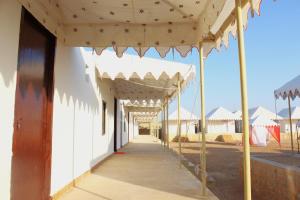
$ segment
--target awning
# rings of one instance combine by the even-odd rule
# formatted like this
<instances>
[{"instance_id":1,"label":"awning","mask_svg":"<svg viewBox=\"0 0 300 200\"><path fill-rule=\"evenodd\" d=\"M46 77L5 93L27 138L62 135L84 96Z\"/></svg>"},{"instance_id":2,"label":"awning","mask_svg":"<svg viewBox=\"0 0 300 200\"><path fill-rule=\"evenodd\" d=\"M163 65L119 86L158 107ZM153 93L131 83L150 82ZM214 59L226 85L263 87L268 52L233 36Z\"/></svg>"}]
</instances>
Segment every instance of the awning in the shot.
<instances>
[{"instance_id":1,"label":"awning","mask_svg":"<svg viewBox=\"0 0 300 200\"><path fill-rule=\"evenodd\" d=\"M117 92L117 98L131 101L132 103L137 102L149 104L156 102L156 104L162 101L166 97L172 98L176 94L178 81L180 81L183 89L194 79L196 74L194 65L189 65L176 62L173 62L145 57L141 58L139 56L124 54L123 58L118 58L113 52L105 50L101 56L94 55L95 63L100 79L111 79Z\"/></svg>"},{"instance_id":2,"label":"awning","mask_svg":"<svg viewBox=\"0 0 300 200\"><path fill-rule=\"evenodd\" d=\"M213 48L220 48L222 43L227 46L230 33L236 35L235 3L235 0L143 0L113 0L109 1L101 0L88 1L80 0L19 0L20 3L28 10L51 32L61 40L64 44L72 46L77 46L98 47L99 53L107 47L113 46L118 56L121 56L128 47L133 47L142 57L150 47L154 47L162 57L172 48L176 49L184 57L194 47L198 47L200 42L203 43L204 51L206 57ZM248 13L252 3L252 7L259 15L261 0L242 0L243 4L243 17L244 27L247 27Z\"/></svg>"},{"instance_id":3,"label":"awning","mask_svg":"<svg viewBox=\"0 0 300 200\"><path fill-rule=\"evenodd\" d=\"M294 99L298 96L300 99L300 75L296 77L295 78L288 82L278 89L274 91L275 98L277 98L277 99L281 97L281 98L285 99L289 96L293 99Z\"/></svg>"}]
</instances>

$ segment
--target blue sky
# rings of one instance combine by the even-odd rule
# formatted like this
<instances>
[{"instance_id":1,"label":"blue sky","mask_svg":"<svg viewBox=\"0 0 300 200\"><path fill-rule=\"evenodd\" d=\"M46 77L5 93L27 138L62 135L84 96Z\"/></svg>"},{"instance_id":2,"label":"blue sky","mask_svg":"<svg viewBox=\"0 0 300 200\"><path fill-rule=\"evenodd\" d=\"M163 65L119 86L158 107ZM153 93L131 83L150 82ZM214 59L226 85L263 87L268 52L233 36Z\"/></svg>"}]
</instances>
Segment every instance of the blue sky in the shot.
<instances>
[{"instance_id":1,"label":"blue sky","mask_svg":"<svg viewBox=\"0 0 300 200\"><path fill-rule=\"evenodd\" d=\"M250 18L247 31L245 33L248 87L249 107L254 107L260 105L269 109L275 111L273 91L289 80L300 74L300 0L287 0L277 1L265 0L262 2L261 17ZM205 61L205 78L206 106L207 112L218 106L222 106L233 111L240 109L240 92L239 71L237 42L234 38L230 38L230 45L228 49L223 48L220 52L214 50ZM182 106L198 115L200 111L199 90L199 60L198 53L195 49L188 57L182 58L176 52L175 57L170 53L164 59L196 65L197 71L197 78L193 84L185 90L182 96ZM282 100L277 100L277 109L279 110L287 106L287 102ZM149 50L145 56L159 58L159 55L153 50ZM300 100L296 100L292 102L292 106L300 106ZM175 100L170 107L171 111L175 109L176 105ZM129 54L134 50L128 50Z\"/></svg>"}]
</instances>

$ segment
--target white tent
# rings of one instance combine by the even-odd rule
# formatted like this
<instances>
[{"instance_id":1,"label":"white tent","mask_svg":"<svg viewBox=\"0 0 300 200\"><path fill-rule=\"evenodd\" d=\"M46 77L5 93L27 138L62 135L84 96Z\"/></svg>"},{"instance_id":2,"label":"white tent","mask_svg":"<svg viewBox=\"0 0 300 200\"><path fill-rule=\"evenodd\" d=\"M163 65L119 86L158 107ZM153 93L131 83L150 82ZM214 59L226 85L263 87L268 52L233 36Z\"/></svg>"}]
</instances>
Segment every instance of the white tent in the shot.
<instances>
[{"instance_id":1,"label":"white tent","mask_svg":"<svg viewBox=\"0 0 300 200\"><path fill-rule=\"evenodd\" d=\"M250 120L250 131L251 129L250 136L250 143L259 146L266 146L270 136L271 135L275 136L275 129L270 129L270 127L274 127L278 126L278 124L272 120L261 115L262 116L258 116ZM280 136L278 136L278 132L277 134L277 138L279 137L279 142L280 140Z\"/></svg>"},{"instance_id":2,"label":"white tent","mask_svg":"<svg viewBox=\"0 0 300 200\"><path fill-rule=\"evenodd\" d=\"M292 119L296 119L300 120L300 107L292 107L291 110L291 117ZM288 119L289 117L289 109L287 108L283 109L278 113L283 119Z\"/></svg>"},{"instance_id":3,"label":"white tent","mask_svg":"<svg viewBox=\"0 0 300 200\"><path fill-rule=\"evenodd\" d=\"M181 127L182 136L184 136L186 134L195 134L195 125L198 123L199 117L198 117L193 113L182 107L180 109ZM171 139L177 135L177 127L178 111L176 110L170 114L169 117L169 129L170 139Z\"/></svg>"},{"instance_id":4,"label":"white tent","mask_svg":"<svg viewBox=\"0 0 300 200\"><path fill-rule=\"evenodd\" d=\"M238 110L232 113L236 116L237 119L241 119L242 117L242 111L240 110Z\"/></svg>"},{"instance_id":5,"label":"white tent","mask_svg":"<svg viewBox=\"0 0 300 200\"><path fill-rule=\"evenodd\" d=\"M286 133L290 132L289 112L289 109L287 108L280 110L279 114L282 118L283 119L279 120L281 128L281 132L285 132ZM291 110L291 114L292 128L294 132L296 129L296 125L299 120L300 122L300 107L292 107Z\"/></svg>"},{"instance_id":6,"label":"white tent","mask_svg":"<svg viewBox=\"0 0 300 200\"><path fill-rule=\"evenodd\" d=\"M294 151L293 138L293 129L297 127L292 127L295 126L295 123L293 123L292 114L291 102L291 99L296 99L294 98L299 97L300 99L300 75L299 75L296 77L288 82L278 89L274 91L274 95L276 99L282 98L285 99L287 98L288 100L289 126L286 125L286 123L282 122L283 123L282 126L284 126L284 130L282 130L286 132L288 131L290 132L291 142L292 151ZM287 113L286 112L285 110L283 114ZM298 152L299 150L299 144L298 146Z\"/></svg>"},{"instance_id":7,"label":"white tent","mask_svg":"<svg viewBox=\"0 0 300 200\"><path fill-rule=\"evenodd\" d=\"M277 119L281 119L281 117L277 115L277 114L270 111L260 106L257 107L249 109L249 118L252 119L253 119L259 116L262 116L268 119L276 120Z\"/></svg>"},{"instance_id":8,"label":"white tent","mask_svg":"<svg viewBox=\"0 0 300 200\"><path fill-rule=\"evenodd\" d=\"M222 107L217 107L219 108L214 109L206 115L207 125L207 132L210 133L235 133L235 120L240 119L240 117L238 117L228 110Z\"/></svg>"},{"instance_id":9,"label":"white tent","mask_svg":"<svg viewBox=\"0 0 300 200\"><path fill-rule=\"evenodd\" d=\"M284 99L285 99L289 96L293 99L295 99L297 96L300 97L300 75L299 75L293 79L285 84L283 86L278 89L274 91L275 98L277 98L277 99L281 97Z\"/></svg>"}]
</instances>

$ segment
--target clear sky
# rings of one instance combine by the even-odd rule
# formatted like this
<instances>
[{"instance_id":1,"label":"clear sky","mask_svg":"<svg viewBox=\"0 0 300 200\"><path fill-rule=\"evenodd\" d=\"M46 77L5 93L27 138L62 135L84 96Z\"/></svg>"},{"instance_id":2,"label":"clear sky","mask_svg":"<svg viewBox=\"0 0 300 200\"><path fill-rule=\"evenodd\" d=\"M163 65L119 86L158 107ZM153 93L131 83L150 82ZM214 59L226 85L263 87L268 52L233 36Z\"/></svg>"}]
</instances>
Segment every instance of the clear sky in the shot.
<instances>
[{"instance_id":1,"label":"clear sky","mask_svg":"<svg viewBox=\"0 0 300 200\"><path fill-rule=\"evenodd\" d=\"M260 105L269 109L275 112L275 108L273 91L286 82L300 74L300 0L279 0L275 1L267 0L263 0L262 3L261 15L254 18L249 18L248 28L245 33L245 39L247 68L249 107L255 107ZM230 45L228 49L223 48L220 52L214 50L205 61L205 88L207 108L207 112L216 107L222 106L232 111L240 109L240 90L237 39L231 38ZM165 59L173 61L177 61L196 65L197 71L197 80L188 88L184 92L182 96L182 106L198 115L200 111L199 88L199 62L198 53L195 49L188 57L182 58L176 53L174 59L172 53L169 53ZM278 111L287 106L287 101L278 100L277 105ZM153 50L149 50L145 56L159 58L158 54ZM300 106L300 100L296 100L292 102L292 106ZM171 106L171 111L175 109L177 102L173 102ZM128 50L129 54L134 50Z\"/></svg>"}]
</instances>

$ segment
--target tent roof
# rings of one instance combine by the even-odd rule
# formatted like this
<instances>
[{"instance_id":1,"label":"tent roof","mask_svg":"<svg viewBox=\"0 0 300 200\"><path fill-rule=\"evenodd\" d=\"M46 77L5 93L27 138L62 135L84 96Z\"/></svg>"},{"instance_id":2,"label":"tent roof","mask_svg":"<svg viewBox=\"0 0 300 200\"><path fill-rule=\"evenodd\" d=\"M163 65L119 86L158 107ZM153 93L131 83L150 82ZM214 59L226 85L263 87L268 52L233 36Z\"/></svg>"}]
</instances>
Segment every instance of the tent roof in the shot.
<instances>
[{"instance_id":1,"label":"tent roof","mask_svg":"<svg viewBox=\"0 0 300 200\"><path fill-rule=\"evenodd\" d=\"M187 54L193 46L198 47L199 43L203 43L205 57L214 48L220 48L222 42L228 46L229 32L236 36L235 0L152 0L113 0L109 1L101 0L88 1L78 0L19 0L20 3L28 10L51 32L67 45L74 46L80 46L99 47L99 52L108 47L112 46L120 57L127 47L134 47L138 53L142 56L149 47L155 47L162 57L172 48L176 48L183 56ZM248 13L250 6L249 0L242 0L242 7L244 27L247 25ZM251 0L254 9L259 15L261 0Z\"/></svg>"},{"instance_id":2,"label":"tent roof","mask_svg":"<svg viewBox=\"0 0 300 200\"><path fill-rule=\"evenodd\" d=\"M274 91L275 98L277 98L277 99L281 97L281 98L285 99L289 96L293 99L294 99L298 96L300 99L300 75L298 75L298 76L288 82L278 89Z\"/></svg>"},{"instance_id":3,"label":"tent roof","mask_svg":"<svg viewBox=\"0 0 300 200\"><path fill-rule=\"evenodd\" d=\"M250 125L255 126L277 126L278 124L272 120L262 115L258 115L260 116L257 116L251 119L250 121Z\"/></svg>"},{"instance_id":4,"label":"tent roof","mask_svg":"<svg viewBox=\"0 0 300 200\"><path fill-rule=\"evenodd\" d=\"M118 58L112 51L104 51L102 55L100 56L87 51L82 48L82 51L87 61L86 63L90 66L96 66L97 72L100 79L109 79L113 82L116 92L116 97L120 99L143 102L144 100L148 101L160 101L167 96L171 98L176 94L178 80L180 80L182 85L183 90L195 77L195 65L189 65L176 62L172 62L159 59L148 58L146 57L140 58L139 56L124 54L123 58Z\"/></svg>"},{"instance_id":5,"label":"tent roof","mask_svg":"<svg viewBox=\"0 0 300 200\"><path fill-rule=\"evenodd\" d=\"M300 107L292 107L291 110L291 115L292 119L300 119ZM280 116L285 119L289 119L289 109L287 108L283 109L279 112L279 114Z\"/></svg>"},{"instance_id":6,"label":"tent roof","mask_svg":"<svg viewBox=\"0 0 300 200\"><path fill-rule=\"evenodd\" d=\"M256 118L258 116L262 116L266 118L275 120L276 119L281 119L281 117L270 111L260 106L257 107L249 109L249 118L252 119Z\"/></svg>"},{"instance_id":7,"label":"tent roof","mask_svg":"<svg viewBox=\"0 0 300 200\"><path fill-rule=\"evenodd\" d=\"M188 120L197 121L199 119L196 115L186 109L182 107L180 109L180 116L181 120L190 121ZM178 110L176 110L169 115L169 120L177 120L178 118L177 119L178 114Z\"/></svg>"},{"instance_id":8,"label":"tent roof","mask_svg":"<svg viewBox=\"0 0 300 200\"><path fill-rule=\"evenodd\" d=\"M240 117L236 117L233 113L226 109L222 107L219 107L214 109L206 115L206 119L209 120L233 120L240 119Z\"/></svg>"},{"instance_id":9,"label":"tent roof","mask_svg":"<svg viewBox=\"0 0 300 200\"><path fill-rule=\"evenodd\" d=\"M236 116L237 119L241 119L242 117L242 111L240 110L238 110L232 113Z\"/></svg>"}]
</instances>

